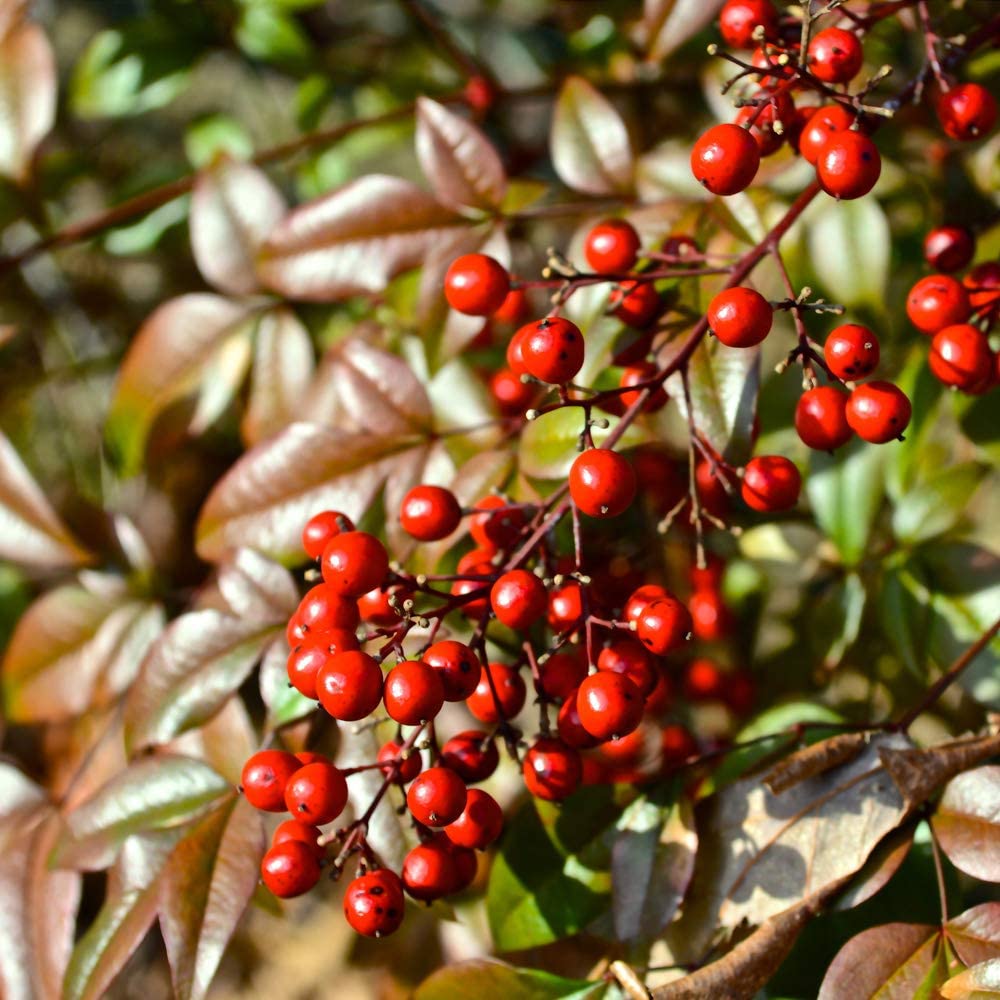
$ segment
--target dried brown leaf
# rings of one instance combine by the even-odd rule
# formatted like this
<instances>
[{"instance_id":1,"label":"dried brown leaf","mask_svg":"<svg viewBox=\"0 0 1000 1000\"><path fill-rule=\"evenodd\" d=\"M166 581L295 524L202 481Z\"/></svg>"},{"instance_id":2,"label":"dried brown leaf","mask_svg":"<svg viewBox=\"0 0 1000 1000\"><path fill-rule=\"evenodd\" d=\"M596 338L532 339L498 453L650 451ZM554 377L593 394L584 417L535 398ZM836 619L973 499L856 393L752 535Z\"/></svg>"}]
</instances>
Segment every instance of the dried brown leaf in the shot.
<instances>
[{"instance_id":1,"label":"dried brown leaf","mask_svg":"<svg viewBox=\"0 0 1000 1000\"><path fill-rule=\"evenodd\" d=\"M803 780L813 777L854 758L867 744L869 736L862 732L840 734L803 748L785 757L770 769L763 780L772 793L779 794Z\"/></svg>"},{"instance_id":2,"label":"dried brown leaf","mask_svg":"<svg viewBox=\"0 0 1000 1000\"><path fill-rule=\"evenodd\" d=\"M912 821L906 825L894 831L881 841L869 857L865 864L842 894L838 896L830 908L839 911L848 910L870 899L888 883L899 869L912 847L917 823Z\"/></svg>"},{"instance_id":3,"label":"dried brown leaf","mask_svg":"<svg viewBox=\"0 0 1000 1000\"><path fill-rule=\"evenodd\" d=\"M992 765L977 768L958 775L949 782L932 819L932 826L939 844L952 863L968 874L985 881L1000 882L1000 766Z\"/></svg>"},{"instance_id":4,"label":"dried brown leaf","mask_svg":"<svg viewBox=\"0 0 1000 1000\"><path fill-rule=\"evenodd\" d=\"M922 749L899 749L887 747L880 752L880 761L908 803L914 807L921 804L942 785L956 775L1000 752L1000 733L956 741Z\"/></svg>"}]
</instances>

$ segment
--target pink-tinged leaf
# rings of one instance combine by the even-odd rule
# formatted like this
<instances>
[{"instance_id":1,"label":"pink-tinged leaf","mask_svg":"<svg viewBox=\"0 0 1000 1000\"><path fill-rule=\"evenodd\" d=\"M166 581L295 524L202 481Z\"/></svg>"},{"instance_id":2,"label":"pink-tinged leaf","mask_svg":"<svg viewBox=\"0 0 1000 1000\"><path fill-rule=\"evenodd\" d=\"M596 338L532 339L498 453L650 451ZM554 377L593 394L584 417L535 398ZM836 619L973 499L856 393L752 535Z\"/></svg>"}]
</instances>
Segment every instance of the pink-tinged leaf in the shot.
<instances>
[{"instance_id":1,"label":"pink-tinged leaf","mask_svg":"<svg viewBox=\"0 0 1000 1000\"><path fill-rule=\"evenodd\" d=\"M460 212L470 210L492 211L499 208L503 201L507 185L506 174L496 149L475 125L431 99L423 97L417 101L416 147L422 170L430 182L439 201L446 206Z\"/></svg>"},{"instance_id":2,"label":"pink-tinged leaf","mask_svg":"<svg viewBox=\"0 0 1000 1000\"><path fill-rule=\"evenodd\" d=\"M93 795L64 814L64 828L52 854L51 863L57 867L90 870L104 869L112 863L123 841L134 834L171 828L202 814L232 792L232 785L204 762L191 758L172 755L144 756L115 776Z\"/></svg>"},{"instance_id":3,"label":"pink-tinged leaf","mask_svg":"<svg viewBox=\"0 0 1000 1000\"><path fill-rule=\"evenodd\" d=\"M156 417L169 404L194 390L203 389L209 401L197 416L197 422L203 425L208 417L207 411L219 409L214 397L220 373L224 378L223 387L228 397L234 389L231 382L233 364L246 355L251 322L259 308L207 293L186 294L164 303L148 317L133 340L121 366L106 425L106 435L126 470L134 471L140 463L147 435Z\"/></svg>"},{"instance_id":4,"label":"pink-tinged leaf","mask_svg":"<svg viewBox=\"0 0 1000 1000\"><path fill-rule=\"evenodd\" d=\"M19 769L8 762L0 761L0 820L16 812L33 809L43 805L48 799L46 792Z\"/></svg>"},{"instance_id":5,"label":"pink-tinged leaf","mask_svg":"<svg viewBox=\"0 0 1000 1000\"><path fill-rule=\"evenodd\" d=\"M265 849L265 835L261 814L252 808L241 795L234 798L202 819L174 848L161 881L160 924L166 946L175 995L180 1000L195 1000L205 996L227 945L256 887L259 877L259 865Z\"/></svg>"},{"instance_id":6,"label":"pink-tinged leaf","mask_svg":"<svg viewBox=\"0 0 1000 1000\"><path fill-rule=\"evenodd\" d=\"M258 291L259 286L255 273L255 260L258 249L286 212L286 207L281 194L262 171L252 165L222 156L198 174L193 189L190 216L190 234L195 262L207 282L223 292L235 295L248 295Z\"/></svg>"},{"instance_id":7,"label":"pink-tinged leaf","mask_svg":"<svg viewBox=\"0 0 1000 1000\"><path fill-rule=\"evenodd\" d=\"M853 937L843 946L828 968L820 989L818 1000L855 1000L859 998L877 996L886 1000L912 1000L934 966L939 939L938 929L931 926L902 923L893 923L871 928Z\"/></svg>"},{"instance_id":8,"label":"pink-tinged leaf","mask_svg":"<svg viewBox=\"0 0 1000 1000\"><path fill-rule=\"evenodd\" d=\"M977 964L945 982L940 988L940 995L946 1000L989 1000L1000 997L1000 957Z\"/></svg>"},{"instance_id":9,"label":"pink-tinged leaf","mask_svg":"<svg viewBox=\"0 0 1000 1000\"><path fill-rule=\"evenodd\" d=\"M947 922L945 932L951 945L964 965L970 966L993 959L1000 959L1000 902L991 902L975 906Z\"/></svg>"},{"instance_id":10,"label":"pink-tinged leaf","mask_svg":"<svg viewBox=\"0 0 1000 1000\"><path fill-rule=\"evenodd\" d=\"M626 195L633 190L635 164L627 129L620 115L608 99L581 77L571 76L564 83L556 102L550 138L551 154L556 173L570 188L593 195Z\"/></svg>"},{"instance_id":11,"label":"pink-tinged leaf","mask_svg":"<svg viewBox=\"0 0 1000 1000\"><path fill-rule=\"evenodd\" d=\"M100 912L74 949L63 985L62 1000L100 1000L108 995L108 988L145 937L157 916L160 880L172 847L180 835L180 829L130 837L124 844L119 858L109 873L106 895Z\"/></svg>"},{"instance_id":12,"label":"pink-tinged leaf","mask_svg":"<svg viewBox=\"0 0 1000 1000\"><path fill-rule=\"evenodd\" d=\"M647 61L655 62L660 61L714 21L725 0L647 0L644 4L643 17L639 27L639 43L646 52Z\"/></svg>"},{"instance_id":13,"label":"pink-tinged leaf","mask_svg":"<svg viewBox=\"0 0 1000 1000\"><path fill-rule=\"evenodd\" d=\"M7 37L13 30L21 25L28 13L28 0L6 0L0 7L0 39Z\"/></svg>"},{"instance_id":14,"label":"pink-tinged leaf","mask_svg":"<svg viewBox=\"0 0 1000 1000\"><path fill-rule=\"evenodd\" d=\"M259 686L262 700L268 710L265 733L273 732L277 728L304 717L317 710L317 703L307 698L289 684L287 665L289 649L285 636L279 636L268 649L263 656L259 673Z\"/></svg>"},{"instance_id":15,"label":"pink-tinged leaf","mask_svg":"<svg viewBox=\"0 0 1000 1000\"><path fill-rule=\"evenodd\" d=\"M262 248L258 261L258 276L267 287L291 299L313 301L336 301L352 295L381 292L392 277L421 263L430 249L453 227L464 222L418 186L396 177L374 174L353 181L339 189L294 209L280 222Z\"/></svg>"},{"instance_id":16,"label":"pink-tinged leaf","mask_svg":"<svg viewBox=\"0 0 1000 1000\"><path fill-rule=\"evenodd\" d=\"M129 692L124 709L126 743L131 749L164 743L185 730L200 725L212 717L242 684L259 659L267 642L280 632L282 626L273 619L269 621L243 620L211 609L184 613L171 624L147 654L138 677Z\"/></svg>"},{"instance_id":17,"label":"pink-tinged leaf","mask_svg":"<svg viewBox=\"0 0 1000 1000\"><path fill-rule=\"evenodd\" d=\"M264 313L257 326L254 337L254 349L248 402L241 426L244 441L249 445L255 444L287 426L299 417L299 408L314 373L315 358L309 333L293 312L284 306Z\"/></svg>"},{"instance_id":18,"label":"pink-tinged leaf","mask_svg":"<svg viewBox=\"0 0 1000 1000\"><path fill-rule=\"evenodd\" d=\"M51 505L8 439L0 432L0 557L22 565L44 569L56 569L78 565L88 561L91 557L74 539L53 509Z\"/></svg>"},{"instance_id":19,"label":"pink-tinged leaf","mask_svg":"<svg viewBox=\"0 0 1000 1000\"><path fill-rule=\"evenodd\" d=\"M1000 883L1000 766L992 765L973 769L957 776L949 782L932 820L932 825L939 844L954 865L974 878Z\"/></svg>"},{"instance_id":20,"label":"pink-tinged leaf","mask_svg":"<svg viewBox=\"0 0 1000 1000\"><path fill-rule=\"evenodd\" d=\"M0 994L7 1000L33 1000L40 997L60 996L60 986L72 949L81 880L77 872L51 871L46 864L59 828L59 817L51 806L44 804L15 809L0 820Z\"/></svg>"},{"instance_id":21,"label":"pink-tinged leaf","mask_svg":"<svg viewBox=\"0 0 1000 1000\"><path fill-rule=\"evenodd\" d=\"M0 39L0 174L20 183L27 179L36 148L53 126L56 110L57 78L54 54L44 31L33 23L21 23Z\"/></svg>"},{"instance_id":22,"label":"pink-tinged leaf","mask_svg":"<svg viewBox=\"0 0 1000 1000\"><path fill-rule=\"evenodd\" d=\"M217 585L232 611L237 617L249 620L258 625L285 623L294 612L299 602L299 593L295 582L288 570L252 549L242 547L221 565L218 572Z\"/></svg>"},{"instance_id":23,"label":"pink-tinged leaf","mask_svg":"<svg viewBox=\"0 0 1000 1000\"><path fill-rule=\"evenodd\" d=\"M209 765L235 787L240 784L243 766L250 755L259 748L260 742L243 702L239 697L229 699L220 711L205 724L196 729L187 731L164 746L164 752L197 758Z\"/></svg>"}]
</instances>

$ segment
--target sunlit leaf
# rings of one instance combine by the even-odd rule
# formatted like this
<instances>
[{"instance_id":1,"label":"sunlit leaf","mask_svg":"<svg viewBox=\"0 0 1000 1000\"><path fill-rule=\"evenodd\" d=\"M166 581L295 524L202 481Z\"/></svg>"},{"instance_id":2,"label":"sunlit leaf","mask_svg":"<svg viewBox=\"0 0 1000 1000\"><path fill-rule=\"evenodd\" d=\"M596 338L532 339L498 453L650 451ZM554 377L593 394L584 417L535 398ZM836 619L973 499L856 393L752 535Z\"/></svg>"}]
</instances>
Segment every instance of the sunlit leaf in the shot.
<instances>
[{"instance_id":1,"label":"sunlit leaf","mask_svg":"<svg viewBox=\"0 0 1000 1000\"><path fill-rule=\"evenodd\" d=\"M56 113L57 78L54 54L44 31L33 23L22 23L7 34L0 36L0 174L19 182L27 178L36 148L52 127Z\"/></svg>"},{"instance_id":2,"label":"sunlit leaf","mask_svg":"<svg viewBox=\"0 0 1000 1000\"><path fill-rule=\"evenodd\" d=\"M453 1000L458 997L474 996L479 1000L597 1000L607 992L608 988L604 983L568 979L535 969L521 969L494 959L478 959L446 966L433 974L417 988L413 1000Z\"/></svg>"},{"instance_id":3,"label":"sunlit leaf","mask_svg":"<svg viewBox=\"0 0 1000 1000\"><path fill-rule=\"evenodd\" d=\"M1000 882L1000 856L995 848L1000 842L1000 766L984 766L957 776L948 785L932 819L934 833L942 849L955 866L973 877L986 881Z\"/></svg>"},{"instance_id":4,"label":"sunlit leaf","mask_svg":"<svg viewBox=\"0 0 1000 1000\"><path fill-rule=\"evenodd\" d=\"M948 531L964 514L972 495L983 481L987 469L974 463L965 463L941 470L928 480L912 486L898 501L893 512L893 532L900 541L911 544L929 539Z\"/></svg>"},{"instance_id":5,"label":"sunlit leaf","mask_svg":"<svg viewBox=\"0 0 1000 1000\"><path fill-rule=\"evenodd\" d=\"M289 655L289 648L284 636L279 636L267 649L262 659L259 674L259 686L262 699L268 711L266 729L272 730L306 716L317 709L317 703L307 698L289 683L286 663Z\"/></svg>"},{"instance_id":6,"label":"sunlit leaf","mask_svg":"<svg viewBox=\"0 0 1000 1000\"><path fill-rule=\"evenodd\" d=\"M950 944L964 964L970 966L992 959L1000 959L1000 902L989 902L978 905L951 919L946 923L944 929Z\"/></svg>"},{"instance_id":7,"label":"sunlit leaf","mask_svg":"<svg viewBox=\"0 0 1000 1000\"><path fill-rule=\"evenodd\" d=\"M711 23L724 0L645 0L641 25L643 46L648 60L653 61L661 60Z\"/></svg>"},{"instance_id":8,"label":"sunlit leaf","mask_svg":"<svg viewBox=\"0 0 1000 1000\"><path fill-rule=\"evenodd\" d=\"M294 611L299 601L298 589L290 573L279 564L268 559L252 549L241 548L220 566L216 583L235 615L259 625L285 623Z\"/></svg>"},{"instance_id":9,"label":"sunlit leaf","mask_svg":"<svg viewBox=\"0 0 1000 1000\"><path fill-rule=\"evenodd\" d=\"M940 986L940 995L946 1000L992 1000L1000 995L1000 957L979 963L960 973Z\"/></svg>"}]
</instances>

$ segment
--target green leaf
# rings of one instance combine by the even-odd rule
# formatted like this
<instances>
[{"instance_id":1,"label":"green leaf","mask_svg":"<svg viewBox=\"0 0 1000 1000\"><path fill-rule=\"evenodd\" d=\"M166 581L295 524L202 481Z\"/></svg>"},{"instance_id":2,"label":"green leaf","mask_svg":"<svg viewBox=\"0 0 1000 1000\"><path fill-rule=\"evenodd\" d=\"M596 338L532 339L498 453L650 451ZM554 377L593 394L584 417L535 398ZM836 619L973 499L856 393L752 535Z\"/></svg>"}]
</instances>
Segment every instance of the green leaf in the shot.
<instances>
[{"instance_id":1,"label":"green leaf","mask_svg":"<svg viewBox=\"0 0 1000 1000\"><path fill-rule=\"evenodd\" d=\"M893 513L892 525L895 536L904 543L914 544L947 532L961 519L972 496L982 482L987 468L975 463L965 463L941 470L926 481L910 488L898 502Z\"/></svg>"},{"instance_id":2,"label":"green leaf","mask_svg":"<svg viewBox=\"0 0 1000 1000\"><path fill-rule=\"evenodd\" d=\"M251 4L242 10L235 32L235 39L241 50L253 59L274 63L293 69L302 67L308 63L312 54L312 47L308 37L303 31L293 17L273 7L260 4Z\"/></svg>"},{"instance_id":3,"label":"green leaf","mask_svg":"<svg viewBox=\"0 0 1000 1000\"><path fill-rule=\"evenodd\" d=\"M833 456L815 451L810 454L810 472L806 481L806 489L817 523L834 543L846 565L855 566L866 553L869 536L882 502L884 487L883 469L885 464L880 449L856 440Z\"/></svg>"},{"instance_id":4,"label":"green leaf","mask_svg":"<svg viewBox=\"0 0 1000 1000\"><path fill-rule=\"evenodd\" d=\"M460 997L474 997L478 1000L598 1000L608 989L604 983L568 979L535 969L520 969L494 959L479 959L447 966L437 971L421 984L414 995L414 1000L455 1000Z\"/></svg>"},{"instance_id":5,"label":"green leaf","mask_svg":"<svg viewBox=\"0 0 1000 1000\"><path fill-rule=\"evenodd\" d=\"M207 166L222 153L234 160L247 160L253 155L253 141L243 124L233 117L223 114L210 114L195 120L187 129L184 136L184 149L189 162L194 169L199 170Z\"/></svg>"},{"instance_id":6,"label":"green leaf","mask_svg":"<svg viewBox=\"0 0 1000 1000\"><path fill-rule=\"evenodd\" d=\"M849 573L841 580L837 580L833 588L832 598L822 603L825 609L832 609L831 629L828 646L824 652L823 665L825 669L833 669L840 663L850 646L857 640L860 630L867 594L863 581L856 573ZM822 634L818 620L815 624L817 631ZM821 612L821 608L815 607L814 612Z\"/></svg>"},{"instance_id":7,"label":"green leaf","mask_svg":"<svg viewBox=\"0 0 1000 1000\"><path fill-rule=\"evenodd\" d=\"M926 675L926 659L931 618L929 606L930 594L921 570L915 564L897 560L888 566L882 578L879 596L879 609L882 626L904 663L913 674L922 680Z\"/></svg>"},{"instance_id":8,"label":"green leaf","mask_svg":"<svg viewBox=\"0 0 1000 1000\"><path fill-rule=\"evenodd\" d=\"M279 635L269 647L262 657L259 676L259 683L262 699L268 711L266 727L267 731L271 731L314 712L317 708L317 703L307 698L289 683L286 663L290 652L284 636Z\"/></svg>"},{"instance_id":9,"label":"green leaf","mask_svg":"<svg viewBox=\"0 0 1000 1000\"><path fill-rule=\"evenodd\" d=\"M926 461L928 451L926 444L931 431L938 425L936 416L943 389L942 385L931 373L927 363L925 345L915 345L904 369L894 381L911 401L912 415L903 441L894 442L886 453L886 485L889 496L896 503L900 502L906 495L917 475L922 462Z\"/></svg>"}]
</instances>

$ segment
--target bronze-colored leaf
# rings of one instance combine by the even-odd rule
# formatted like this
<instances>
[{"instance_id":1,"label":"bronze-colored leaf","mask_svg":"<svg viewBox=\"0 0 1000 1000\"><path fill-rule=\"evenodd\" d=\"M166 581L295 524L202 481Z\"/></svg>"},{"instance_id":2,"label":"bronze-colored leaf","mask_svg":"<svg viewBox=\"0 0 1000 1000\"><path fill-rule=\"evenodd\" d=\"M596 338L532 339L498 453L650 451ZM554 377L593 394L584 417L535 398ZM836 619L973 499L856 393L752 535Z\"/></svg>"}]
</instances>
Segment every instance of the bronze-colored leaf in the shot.
<instances>
[{"instance_id":1,"label":"bronze-colored leaf","mask_svg":"<svg viewBox=\"0 0 1000 1000\"><path fill-rule=\"evenodd\" d=\"M226 701L223 707L207 722L196 729L189 730L164 745L162 752L192 757L205 762L235 787L240 783L244 764L251 754L260 747L260 741L242 699L234 697Z\"/></svg>"},{"instance_id":2,"label":"bronze-colored leaf","mask_svg":"<svg viewBox=\"0 0 1000 1000\"><path fill-rule=\"evenodd\" d=\"M994 1000L1000 996L1000 958L980 963L950 979L940 987L940 995L946 1000Z\"/></svg>"},{"instance_id":3,"label":"bronze-colored leaf","mask_svg":"<svg viewBox=\"0 0 1000 1000\"><path fill-rule=\"evenodd\" d=\"M662 60L686 41L708 26L716 16L725 0L645 0L639 35L640 44L645 51L647 60L657 62Z\"/></svg>"},{"instance_id":4,"label":"bronze-colored leaf","mask_svg":"<svg viewBox=\"0 0 1000 1000\"><path fill-rule=\"evenodd\" d=\"M869 738L868 734L861 732L850 732L840 734L798 750L784 758L771 768L763 779L770 791L777 795L803 780L810 778L852 759L866 746Z\"/></svg>"},{"instance_id":5,"label":"bronze-colored leaf","mask_svg":"<svg viewBox=\"0 0 1000 1000\"><path fill-rule=\"evenodd\" d=\"M949 920L944 929L947 938L963 964L970 966L990 960L1000 959L1000 903L992 902L978 905ZM992 844L992 850L996 851L997 841Z\"/></svg>"},{"instance_id":6,"label":"bronze-colored leaf","mask_svg":"<svg viewBox=\"0 0 1000 1000\"><path fill-rule=\"evenodd\" d=\"M884 887L896 873L906 858L913 844L917 821L912 821L891 833L881 841L869 857L865 864L843 892L837 898L830 908L839 911L848 910L868 900Z\"/></svg>"},{"instance_id":7,"label":"bronze-colored leaf","mask_svg":"<svg viewBox=\"0 0 1000 1000\"><path fill-rule=\"evenodd\" d=\"M469 210L490 211L500 208L506 192L506 176L499 156L495 148L475 125L429 98L421 97L417 103L416 147L422 170L430 182L438 199L443 205L460 212Z\"/></svg>"},{"instance_id":8,"label":"bronze-colored leaf","mask_svg":"<svg viewBox=\"0 0 1000 1000\"><path fill-rule=\"evenodd\" d=\"M36 148L53 126L56 111L57 77L54 54L44 31L34 23L21 23L16 26L9 26L6 34L0 36L0 174L19 183L27 180Z\"/></svg>"},{"instance_id":9,"label":"bronze-colored leaf","mask_svg":"<svg viewBox=\"0 0 1000 1000\"><path fill-rule=\"evenodd\" d=\"M298 588L288 570L252 549L240 548L218 568L217 585L233 613L238 617L250 620L259 625L285 623L294 612L299 602Z\"/></svg>"},{"instance_id":10,"label":"bronze-colored leaf","mask_svg":"<svg viewBox=\"0 0 1000 1000\"><path fill-rule=\"evenodd\" d=\"M1000 882L1000 766L990 765L964 772L950 781L932 819L932 826L939 845L954 865L973 877L992 882Z\"/></svg>"},{"instance_id":11,"label":"bronze-colored leaf","mask_svg":"<svg viewBox=\"0 0 1000 1000\"><path fill-rule=\"evenodd\" d=\"M221 291L235 295L249 295L260 289L254 270L257 250L287 210L282 196L262 171L252 165L222 156L198 174L193 187L190 215L191 242L195 261L206 281Z\"/></svg>"},{"instance_id":12,"label":"bronze-colored leaf","mask_svg":"<svg viewBox=\"0 0 1000 1000\"><path fill-rule=\"evenodd\" d=\"M265 286L289 298L306 301L336 301L352 295L380 292L395 275L419 265L429 250L451 228L465 223L429 194L407 180L372 173L292 210L274 229L258 257L258 273Z\"/></svg>"}]
</instances>

